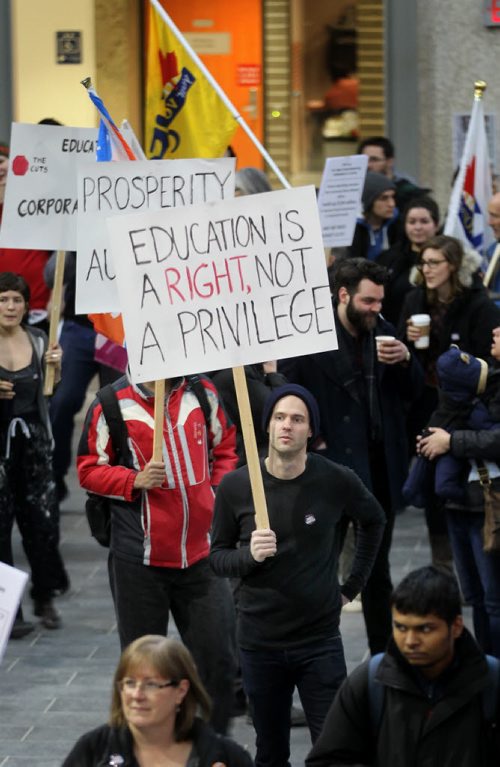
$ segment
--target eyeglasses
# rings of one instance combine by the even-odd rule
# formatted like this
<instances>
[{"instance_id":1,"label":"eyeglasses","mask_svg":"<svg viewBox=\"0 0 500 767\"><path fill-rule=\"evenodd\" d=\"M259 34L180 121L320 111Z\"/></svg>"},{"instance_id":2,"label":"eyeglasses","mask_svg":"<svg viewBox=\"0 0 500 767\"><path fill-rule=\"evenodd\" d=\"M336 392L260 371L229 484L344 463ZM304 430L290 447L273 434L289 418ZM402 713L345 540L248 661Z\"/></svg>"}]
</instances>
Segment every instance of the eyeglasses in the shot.
<instances>
[{"instance_id":1,"label":"eyeglasses","mask_svg":"<svg viewBox=\"0 0 500 767\"><path fill-rule=\"evenodd\" d=\"M423 272L424 268L427 267L431 269L435 269L441 264L446 262L446 259L436 260L438 259L427 259L429 260L422 261L417 265L417 269L421 272Z\"/></svg>"},{"instance_id":2,"label":"eyeglasses","mask_svg":"<svg viewBox=\"0 0 500 767\"><path fill-rule=\"evenodd\" d=\"M120 691L122 692L134 693L137 689L141 690L148 695L152 695L165 688L178 686L178 681L170 681L163 683L157 682L153 680L138 680L131 678L125 678L118 681L117 685Z\"/></svg>"}]
</instances>

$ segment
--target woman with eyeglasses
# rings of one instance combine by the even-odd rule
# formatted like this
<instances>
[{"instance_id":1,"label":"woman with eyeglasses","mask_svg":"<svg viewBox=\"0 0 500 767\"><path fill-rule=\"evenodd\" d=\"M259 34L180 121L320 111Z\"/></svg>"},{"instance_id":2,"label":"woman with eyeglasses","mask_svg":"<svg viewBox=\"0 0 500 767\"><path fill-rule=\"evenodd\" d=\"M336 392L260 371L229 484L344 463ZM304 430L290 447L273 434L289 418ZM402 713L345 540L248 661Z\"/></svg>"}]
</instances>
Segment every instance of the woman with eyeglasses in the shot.
<instances>
[{"instance_id":1,"label":"woman with eyeglasses","mask_svg":"<svg viewBox=\"0 0 500 767\"><path fill-rule=\"evenodd\" d=\"M411 322L411 317L416 314L430 314L430 336L428 348L414 350L424 369L425 383L423 394L413 407L408 422L408 431L411 444L415 445L416 436L423 431L438 403L438 391L435 365L438 358L453 343L462 350L482 358L489 357L492 330L500 324L500 310L490 298L483 284L479 270L481 258L477 251L465 250L458 239L444 235L438 235L428 240L423 246L416 272L412 277L417 286L407 294L399 323L399 335L408 343L414 344L420 337L422 330ZM425 509L433 562L436 566L451 567L452 557L448 537L444 512L438 498L433 498Z\"/></svg>"},{"instance_id":2,"label":"woman with eyeglasses","mask_svg":"<svg viewBox=\"0 0 500 767\"><path fill-rule=\"evenodd\" d=\"M407 206L402 215L402 221L404 228L404 237L387 250L381 253L376 262L388 268L389 277L386 285L382 312L385 319L397 326L405 298L408 292L414 287L410 281L410 273L419 261L422 248L427 240L435 236L438 230L440 217L438 204L430 197L424 196L413 199Z\"/></svg>"},{"instance_id":3,"label":"woman with eyeglasses","mask_svg":"<svg viewBox=\"0 0 500 767\"><path fill-rule=\"evenodd\" d=\"M248 753L231 739L216 734L207 723L210 713L211 705L189 650L179 641L158 635L146 635L132 642L122 653L114 677L109 724L98 727L80 738L64 762L63 767L172 767L252 767L253 761Z\"/></svg>"}]
</instances>

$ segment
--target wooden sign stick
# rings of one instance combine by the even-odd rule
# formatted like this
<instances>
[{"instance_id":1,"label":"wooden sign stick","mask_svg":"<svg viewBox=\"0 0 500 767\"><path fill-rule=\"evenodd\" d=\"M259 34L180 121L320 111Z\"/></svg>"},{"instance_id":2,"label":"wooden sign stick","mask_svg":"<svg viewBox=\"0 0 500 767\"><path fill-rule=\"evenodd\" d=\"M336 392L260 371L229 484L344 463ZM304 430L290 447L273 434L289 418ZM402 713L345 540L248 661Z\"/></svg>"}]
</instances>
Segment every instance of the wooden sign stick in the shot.
<instances>
[{"instance_id":1,"label":"wooden sign stick","mask_svg":"<svg viewBox=\"0 0 500 767\"><path fill-rule=\"evenodd\" d=\"M154 423L153 452L153 460L159 462L163 460L163 454L162 450L163 440L163 426L165 415L165 379L155 381Z\"/></svg>"},{"instance_id":2,"label":"wooden sign stick","mask_svg":"<svg viewBox=\"0 0 500 767\"><path fill-rule=\"evenodd\" d=\"M269 529L269 521L259 457L258 453L245 373L243 365L232 369L238 405L246 455L249 472L257 529Z\"/></svg>"},{"instance_id":3,"label":"wooden sign stick","mask_svg":"<svg viewBox=\"0 0 500 767\"><path fill-rule=\"evenodd\" d=\"M51 345L57 342L57 335L61 312L63 284L65 263L65 251L57 251L55 272L53 289L52 293L48 345L49 350ZM55 374L55 363L46 363L44 385L44 396L50 396L53 394Z\"/></svg>"}]
</instances>

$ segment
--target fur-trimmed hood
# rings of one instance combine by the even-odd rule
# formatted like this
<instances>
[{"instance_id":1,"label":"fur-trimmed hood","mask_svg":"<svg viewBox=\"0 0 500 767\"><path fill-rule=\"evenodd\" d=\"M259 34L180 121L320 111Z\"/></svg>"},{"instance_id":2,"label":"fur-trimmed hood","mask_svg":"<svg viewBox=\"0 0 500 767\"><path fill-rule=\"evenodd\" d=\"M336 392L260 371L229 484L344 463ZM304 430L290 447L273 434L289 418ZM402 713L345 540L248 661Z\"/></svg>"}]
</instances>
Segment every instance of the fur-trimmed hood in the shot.
<instances>
[{"instance_id":1,"label":"fur-trimmed hood","mask_svg":"<svg viewBox=\"0 0 500 767\"><path fill-rule=\"evenodd\" d=\"M462 263L459 269L458 276L459 280L463 287L469 288L472 287L475 275L482 263L482 257L478 252L472 249L465 248ZM423 277L415 265L410 272L409 280L412 285L417 286L424 286Z\"/></svg>"}]
</instances>

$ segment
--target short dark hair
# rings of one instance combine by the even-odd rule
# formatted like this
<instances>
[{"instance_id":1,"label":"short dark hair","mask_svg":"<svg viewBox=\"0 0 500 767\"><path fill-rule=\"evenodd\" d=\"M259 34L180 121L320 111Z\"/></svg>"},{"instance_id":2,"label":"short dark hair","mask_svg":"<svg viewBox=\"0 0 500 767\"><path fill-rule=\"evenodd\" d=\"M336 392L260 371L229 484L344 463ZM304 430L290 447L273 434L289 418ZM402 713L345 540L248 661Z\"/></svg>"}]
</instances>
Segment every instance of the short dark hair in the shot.
<instances>
[{"instance_id":1,"label":"short dark hair","mask_svg":"<svg viewBox=\"0 0 500 767\"><path fill-rule=\"evenodd\" d=\"M11 272L0 272L0 293L8 291L15 291L20 293L23 297L26 303L29 303L30 297L30 289L28 284L22 276Z\"/></svg>"},{"instance_id":2,"label":"short dark hair","mask_svg":"<svg viewBox=\"0 0 500 767\"><path fill-rule=\"evenodd\" d=\"M335 263L332 272L333 293L337 296L339 288L344 287L352 297L357 291L359 284L363 279L367 279L378 285L385 285L388 277L388 270L382 265L364 258L344 258Z\"/></svg>"},{"instance_id":3,"label":"short dark hair","mask_svg":"<svg viewBox=\"0 0 500 767\"><path fill-rule=\"evenodd\" d=\"M366 146L377 146L383 149L386 160L395 157L395 154L394 146L391 140L383 136L373 136L367 138L360 142L357 149L358 154L362 153Z\"/></svg>"},{"instance_id":4,"label":"short dark hair","mask_svg":"<svg viewBox=\"0 0 500 767\"><path fill-rule=\"evenodd\" d=\"M410 210L417 208L424 209L428 211L434 223L439 227L440 219L440 213L438 204L434 199L426 195L424 196L412 198L406 205L403 211L402 218L403 216L403 223L405 223Z\"/></svg>"},{"instance_id":5,"label":"short dark hair","mask_svg":"<svg viewBox=\"0 0 500 767\"><path fill-rule=\"evenodd\" d=\"M452 575L442 571L431 565L419 568L409 573L394 590L391 596L391 606L403 614L414 614L420 616L433 614L442 619L450 626L456 617L462 613L460 592L456 578Z\"/></svg>"}]
</instances>

